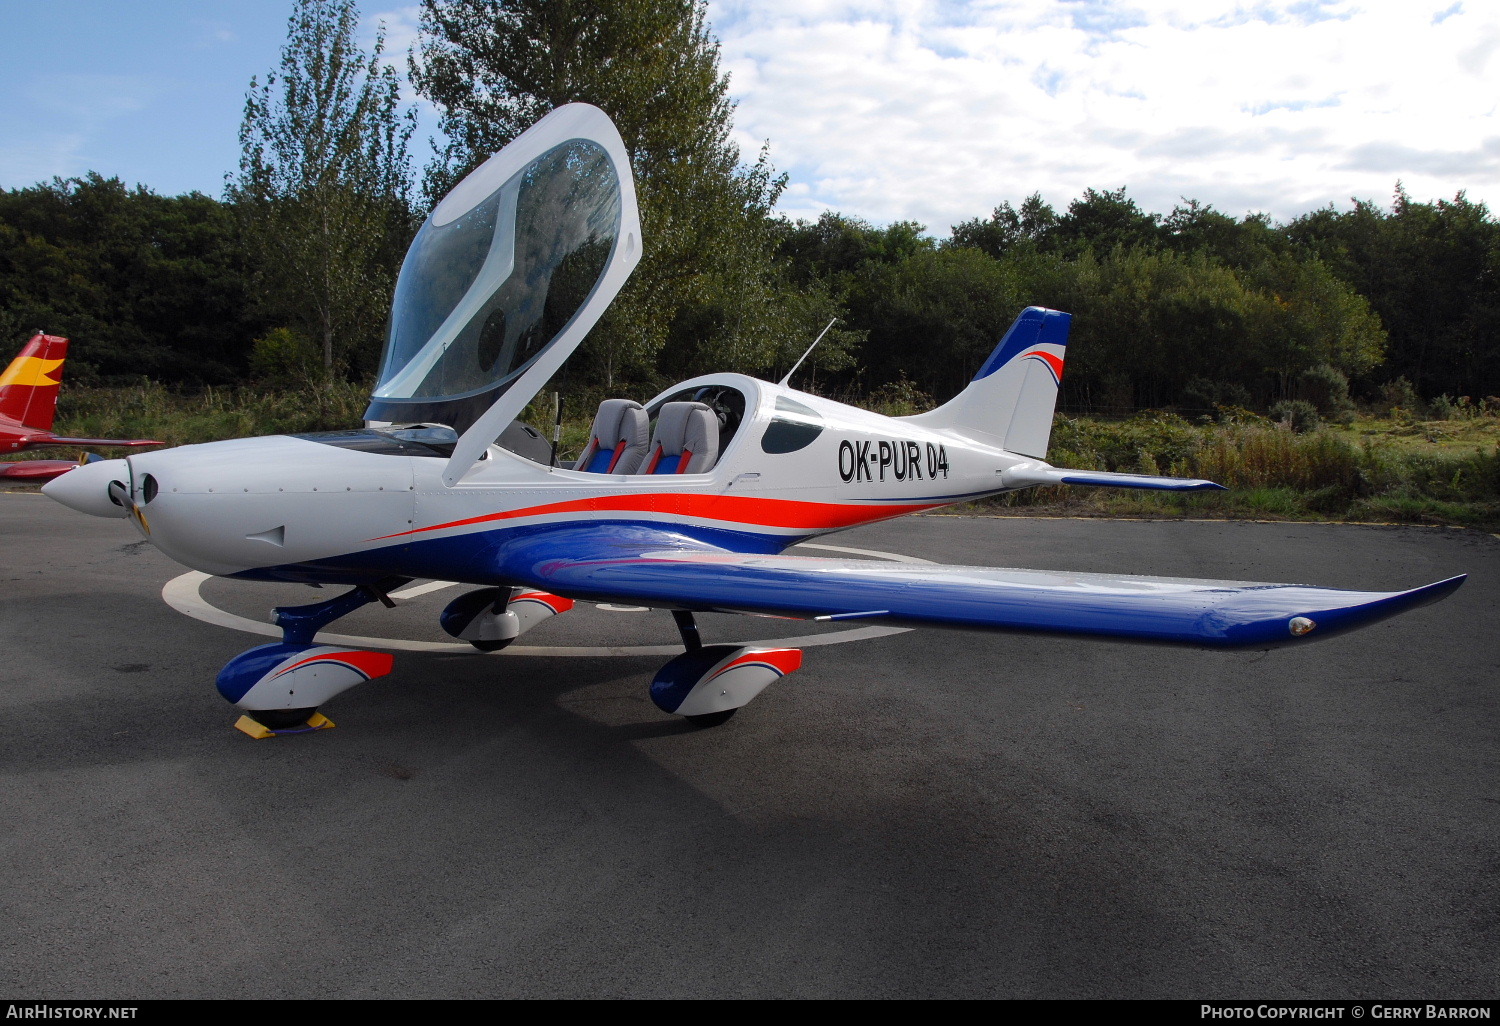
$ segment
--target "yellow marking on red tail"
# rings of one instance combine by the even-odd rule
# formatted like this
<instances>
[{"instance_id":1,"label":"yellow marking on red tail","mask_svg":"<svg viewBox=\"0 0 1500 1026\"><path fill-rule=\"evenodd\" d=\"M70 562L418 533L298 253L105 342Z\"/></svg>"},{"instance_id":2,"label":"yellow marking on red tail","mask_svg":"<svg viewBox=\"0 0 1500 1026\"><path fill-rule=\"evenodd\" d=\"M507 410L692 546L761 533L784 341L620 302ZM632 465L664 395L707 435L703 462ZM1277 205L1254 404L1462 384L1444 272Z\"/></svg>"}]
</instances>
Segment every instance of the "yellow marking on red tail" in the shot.
<instances>
[{"instance_id":1,"label":"yellow marking on red tail","mask_svg":"<svg viewBox=\"0 0 1500 1026\"><path fill-rule=\"evenodd\" d=\"M34 387L54 387L60 384L63 359L50 360L38 357L23 357L14 359L2 374L0 372L0 388L11 386Z\"/></svg>"}]
</instances>

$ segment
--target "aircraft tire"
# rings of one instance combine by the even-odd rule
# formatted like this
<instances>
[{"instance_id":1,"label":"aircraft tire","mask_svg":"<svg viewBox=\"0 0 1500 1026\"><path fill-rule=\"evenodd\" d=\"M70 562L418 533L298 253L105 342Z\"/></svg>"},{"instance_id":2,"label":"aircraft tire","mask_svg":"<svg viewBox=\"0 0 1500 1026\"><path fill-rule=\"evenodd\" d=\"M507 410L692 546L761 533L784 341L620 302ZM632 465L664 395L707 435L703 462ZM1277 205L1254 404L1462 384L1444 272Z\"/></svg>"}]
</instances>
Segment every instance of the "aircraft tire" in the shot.
<instances>
[{"instance_id":1,"label":"aircraft tire","mask_svg":"<svg viewBox=\"0 0 1500 1026\"><path fill-rule=\"evenodd\" d=\"M292 729L305 725L310 717L317 712L316 708L253 710L248 711L249 717L272 731Z\"/></svg>"},{"instance_id":2,"label":"aircraft tire","mask_svg":"<svg viewBox=\"0 0 1500 1026\"><path fill-rule=\"evenodd\" d=\"M498 651L503 649L512 643L516 639L510 638L501 640L469 641L470 644L479 651L488 653Z\"/></svg>"},{"instance_id":3,"label":"aircraft tire","mask_svg":"<svg viewBox=\"0 0 1500 1026\"><path fill-rule=\"evenodd\" d=\"M717 712L685 716L684 719L695 728L704 729L721 725L733 717L738 710L737 708Z\"/></svg>"}]
</instances>

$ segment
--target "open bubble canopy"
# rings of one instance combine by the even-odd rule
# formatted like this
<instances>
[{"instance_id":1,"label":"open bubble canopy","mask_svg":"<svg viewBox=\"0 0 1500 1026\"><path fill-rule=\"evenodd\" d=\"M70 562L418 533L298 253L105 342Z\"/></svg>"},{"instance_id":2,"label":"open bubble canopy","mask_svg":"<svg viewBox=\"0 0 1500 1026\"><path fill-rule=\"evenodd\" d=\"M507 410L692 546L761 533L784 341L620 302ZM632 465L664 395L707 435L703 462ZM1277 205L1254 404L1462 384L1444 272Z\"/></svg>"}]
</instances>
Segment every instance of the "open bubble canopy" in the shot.
<instances>
[{"instance_id":1,"label":"open bubble canopy","mask_svg":"<svg viewBox=\"0 0 1500 1026\"><path fill-rule=\"evenodd\" d=\"M437 205L408 250L397 283L383 361L366 420L393 423L436 422L477 437L480 452L516 416L575 348L615 296L639 257L639 229L628 159L617 131L602 110L574 103L554 111L465 178Z\"/></svg>"}]
</instances>

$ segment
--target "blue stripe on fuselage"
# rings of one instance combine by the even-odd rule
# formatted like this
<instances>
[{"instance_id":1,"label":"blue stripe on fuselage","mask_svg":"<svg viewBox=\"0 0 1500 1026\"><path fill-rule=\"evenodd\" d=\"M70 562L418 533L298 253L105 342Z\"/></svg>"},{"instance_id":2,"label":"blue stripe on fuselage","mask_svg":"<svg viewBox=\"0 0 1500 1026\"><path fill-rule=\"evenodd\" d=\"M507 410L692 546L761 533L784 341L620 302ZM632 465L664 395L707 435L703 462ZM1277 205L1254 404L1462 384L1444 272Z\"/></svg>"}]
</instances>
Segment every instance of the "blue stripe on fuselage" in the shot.
<instances>
[{"instance_id":1,"label":"blue stripe on fuselage","mask_svg":"<svg viewBox=\"0 0 1500 1026\"><path fill-rule=\"evenodd\" d=\"M298 563L267 566L227 575L233 579L350 585L369 584L393 576L482 584L499 584L500 551L504 546L566 527L580 527L581 523L552 523L500 527L439 538L412 540L367 550ZM643 544L655 548L668 548L684 540L689 547L709 547L729 552L774 554L823 532L794 535L774 535L679 524L623 520L587 521L589 532L598 532L601 544L606 547L613 541L634 553ZM557 556L565 558L572 554L560 551Z\"/></svg>"}]
</instances>

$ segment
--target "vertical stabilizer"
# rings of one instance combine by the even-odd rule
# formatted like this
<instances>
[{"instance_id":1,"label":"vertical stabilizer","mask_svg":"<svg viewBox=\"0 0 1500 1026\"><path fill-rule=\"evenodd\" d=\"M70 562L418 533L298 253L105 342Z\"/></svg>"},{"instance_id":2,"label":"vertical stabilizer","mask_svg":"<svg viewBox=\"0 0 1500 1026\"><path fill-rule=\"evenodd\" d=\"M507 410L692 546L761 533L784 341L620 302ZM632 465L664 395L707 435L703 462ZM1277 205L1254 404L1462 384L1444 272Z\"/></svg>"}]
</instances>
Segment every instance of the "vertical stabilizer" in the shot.
<instances>
[{"instance_id":1,"label":"vertical stabilizer","mask_svg":"<svg viewBox=\"0 0 1500 1026\"><path fill-rule=\"evenodd\" d=\"M954 431L981 442L1038 459L1045 458L1062 373L1071 315L1039 307L1027 307L1017 318L971 383L953 400L927 413L907 419L927 428Z\"/></svg>"},{"instance_id":2,"label":"vertical stabilizer","mask_svg":"<svg viewBox=\"0 0 1500 1026\"><path fill-rule=\"evenodd\" d=\"M62 368L68 345L67 338L40 334L32 337L20 353L0 375L0 417L8 418L26 427L49 431L53 426Z\"/></svg>"}]
</instances>

